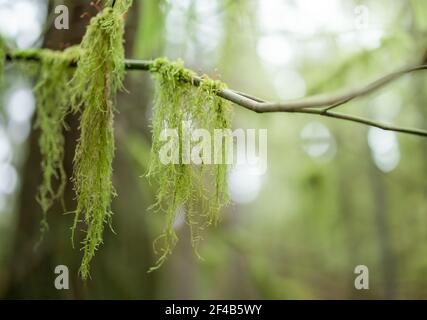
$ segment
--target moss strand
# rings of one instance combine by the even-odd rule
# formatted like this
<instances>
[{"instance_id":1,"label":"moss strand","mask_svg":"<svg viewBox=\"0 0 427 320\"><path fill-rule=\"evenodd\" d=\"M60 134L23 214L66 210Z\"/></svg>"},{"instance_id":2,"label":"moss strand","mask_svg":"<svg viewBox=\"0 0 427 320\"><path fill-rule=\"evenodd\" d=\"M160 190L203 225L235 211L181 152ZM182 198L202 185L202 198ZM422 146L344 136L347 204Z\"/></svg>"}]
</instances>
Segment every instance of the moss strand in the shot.
<instances>
[{"instance_id":1,"label":"moss strand","mask_svg":"<svg viewBox=\"0 0 427 320\"><path fill-rule=\"evenodd\" d=\"M154 76L156 85L155 90L154 115L152 121L152 143L151 158L147 177L158 181L159 185L155 202L153 208L166 214L166 220L163 232L154 242L155 251L159 256L157 262L149 271L157 270L172 252L178 240L174 227L177 210L185 210L185 220L190 228L192 244L198 257L198 244L201 238L202 231L208 226L217 222L221 208L229 202L228 194L227 179L228 164L204 164L200 166L183 164L163 164L160 160L159 153L162 147L161 136L162 130L167 128L178 129L179 142L183 139L184 130L183 125L184 121L191 121L192 126L209 130L212 137L215 129L229 129L231 120L230 105L215 94L225 86L220 82L204 77L196 89L191 82L195 75L183 66L181 61L171 62L164 58L160 58L155 60L150 69ZM184 151L181 143L178 152L181 160ZM209 186L209 180L213 178L215 182L214 190ZM198 210L203 213L197 215Z\"/></svg>"},{"instance_id":2,"label":"moss strand","mask_svg":"<svg viewBox=\"0 0 427 320\"><path fill-rule=\"evenodd\" d=\"M111 201L115 193L112 183L112 163L115 151L113 122L115 109L116 93L123 88L122 84L125 72L123 39L124 35L124 13L130 5L132 1L118 1L114 8L106 8L91 20L81 44L82 55L78 63L76 71L71 83L72 90L71 103L73 112L81 111L80 128L81 135L75 152L73 181L76 194L77 205L74 223L72 229L72 239L81 217L87 226L85 238L82 242L83 248L83 260L79 271L83 279L90 277L90 263L96 251L103 241L103 232L105 224L111 222Z\"/></svg>"},{"instance_id":3,"label":"moss strand","mask_svg":"<svg viewBox=\"0 0 427 320\"><path fill-rule=\"evenodd\" d=\"M43 173L43 180L39 188L37 199L42 208L43 216L40 227L41 229L41 237L48 230L47 213L56 199L62 198L66 184L66 175L63 164L64 154L64 141L63 130L66 126L65 121L65 117L69 109L69 104L70 92L68 83L72 76L72 69L69 68L69 61L78 59L78 47L72 47L62 52L58 52L45 49L40 52L41 61L40 74L39 78L34 90L37 103L35 127L40 129L39 145L42 158L41 168Z\"/></svg>"}]
</instances>

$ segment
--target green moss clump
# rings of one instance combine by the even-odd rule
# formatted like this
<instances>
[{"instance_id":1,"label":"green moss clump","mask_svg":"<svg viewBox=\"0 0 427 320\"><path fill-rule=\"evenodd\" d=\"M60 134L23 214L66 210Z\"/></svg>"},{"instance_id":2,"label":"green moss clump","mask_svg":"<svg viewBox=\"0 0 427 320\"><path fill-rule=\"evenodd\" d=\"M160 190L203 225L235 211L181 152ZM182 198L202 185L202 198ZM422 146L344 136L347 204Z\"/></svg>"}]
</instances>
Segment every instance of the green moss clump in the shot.
<instances>
[{"instance_id":1,"label":"green moss clump","mask_svg":"<svg viewBox=\"0 0 427 320\"><path fill-rule=\"evenodd\" d=\"M132 2L125 0L117 0L114 8L106 8L91 20L81 44L81 54L74 77L71 81L71 105L74 112L81 111L80 129L81 133L76 150L74 161L74 171L72 180L76 194L77 205L74 224L72 228L73 238L78 222L82 216L87 227L86 235L83 241L83 257L81 266L79 271L83 279L87 279L89 275L90 263L102 241L102 237L105 224L111 222L111 201L115 193L112 183L112 163L115 149L113 124L115 108L116 92L121 89L125 73L123 37L124 37L124 13Z\"/></svg>"},{"instance_id":2,"label":"green moss clump","mask_svg":"<svg viewBox=\"0 0 427 320\"><path fill-rule=\"evenodd\" d=\"M193 83L195 74L184 68L182 62L170 62L166 59L161 58L154 61L150 69L154 75L156 83L155 93L154 112L152 123L152 143L151 158L147 177L156 179L159 185L156 202L153 208L166 214L166 224L163 232L155 241L154 248L159 257L154 267L150 271L159 268L171 253L178 239L174 227L177 210L184 210L186 221L191 231L192 244L197 255L198 242L201 238L201 232L208 226L218 222L220 209L229 202L227 180L228 164L203 164L199 166L186 164L162 164L159 154L162 147L161 136L162 130L166 128L178 129L179 141L182 141L184 131L183 122L191 120L192 126L207 129L213 138L215 129L229 129L231 124L230 104L215 94L225 86L220 82L204 77L196 88ZM178 158L182 159L183 147L180 142ZM215 180L214 188L210 187L212 178ZM225 149L223 148L222 155L225 160Z\"/></svg>"},{"instance_id":3,"label":"green moss clump","mask_svg":"<svg viewBox=\"0 0 427 320\"><path fill-rule=\"evenodd\" d=\"M43 174L43 181L39 188L37 199L41 206L43 211L43 218L41 222L41 228L42 236L48 228L47 219L46 215L55 200L62 197L66 184L66 174L63 166L64 150L64 140L63 131L65 127L65 117L69 109L70 88L68 84L72 76L72 68L69 67L71 61L76 61L78 58L78 50L75 46L62 52L53 51L45 49L40 51L39 55L41 64L39 80L34 90L37 102L35 127L41 129L41 134L39 140L40 151L42 156L42 161L41 166Z\"/></svg>"}]
</instances>

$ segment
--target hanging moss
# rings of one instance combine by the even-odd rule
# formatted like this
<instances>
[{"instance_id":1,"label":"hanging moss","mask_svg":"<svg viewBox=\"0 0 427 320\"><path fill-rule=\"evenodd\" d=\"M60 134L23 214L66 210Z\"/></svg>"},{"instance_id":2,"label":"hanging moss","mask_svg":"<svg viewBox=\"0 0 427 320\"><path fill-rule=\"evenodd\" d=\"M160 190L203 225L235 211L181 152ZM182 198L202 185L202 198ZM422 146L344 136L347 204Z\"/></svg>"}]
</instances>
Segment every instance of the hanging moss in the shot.
<instances>
[{"instance_id":1,"label":"hanging moss","mask_svg":"<svg viewBox=\"0 0 427 320\"><path fill-rule=\"evenodd\" d=\"M112 183L112 163L115 149L113 123L115 108L116 92L121 89L125 72L123 39L124 33L124 14L132 2L125 0L117 0L114 8L106 8L91 20L81 44L81 56L71 83L71 105L74 112L81 111L80 129L81 133L75 153L73 180L77 203L75 219L72 229L74 239L75 230L81 217L86 225L86 235L83 241L83 257L81 266L79 271L83 279L88 279L90 263L97 249L102 242L102 237L105 223L111 222L111 200L115 193Z\"/></svg>"},{"instance_id":2,"label":"hanging moss","mask_svg":"<svg viewBox=\"0 0 427 320\"><path fill-rule=\"evenodd\" d=\"M152 145L150 166L147 174L148 178L155 179L159 185L156 202L153 208L166 214L166 219L164 231L156 240L154 246L159 257L154 267L149 271L157 270L171 253L178 239L174 227L177 211L185 210L185 219L190 228L193 247L197 253L197 246L201 236L201 232L208 226L219 221L219 210L229 202L227 182L227 176L228 164L203 164L199 166L182 163L176 164L171 163L166 165L161 162L159 154L163 144L161 137L162 130L167 128L178 129L179 141L182 141L184 133L183 121L191 121L193 127L208 129L213 138L214 129L226 129L230 127L230 105L215 94L225 86L221 83L204 77L197 88L193 85L194 73L184 68L182 62L170 62L166 59L162 58L154 61L151 67L156 83L156 88L152 126ZM184 151L181 142L178 150L180 160ZM216 181L213 191L209 182L212 178ZM225 148L220 151L225 160Z\"/></svg>"},{"instance_id":3,"label":"hanging moss","mask_svg":"<svg viewBox=\"0 0 427 320\"><path fill-rule=\"evenodd\" d=\"M80 125L80 137L75 151L73 181L77 204L72 231L73 244L76 228L80 222L85 224L86 233L82 242L83 258L79 272L84 280L89 277L90 263L102 241L105 224L111 222L111 201L115 193L112 183L112 163L115 149L113 124L117 91L122 89L125 71L123 42L124 28L124 15L132 1L128 0L117 0L113 8L106 8L92 19L80 46L61 53L44 50L31 50L13 53L13 57L22 57L41 61L40 79L35 89L37 100L37 127L41 129L40 145L42 156L43 182L39 190L38 199L45 214L52 204L63 192L66 178L62 162L64 154L64 139L62 135L68 102L73 113L81 112ZM178 239L174 229L177 211L185 211L185 220L190 227L192 243L196 253L199 241L205 228L219 221L220 211L229 201L227 182L228 165L205 163L194 165L184 163L163 165L158 155L162 147L161 136L163 128L178 129L179 142L184 139L184 123L191 123L191 128L203 128L208 130L213 138L215 129L230 129L230 104L216 95L226 85L205 77L199 79L180 62L170 62L166 59L156 59L150 68L156 80L156 92L153 121L153 141L149 168L147 176L158 181L159 187L156 201L153 208L166 214L166 223L162 233L155 242L155 248L160 257L151 271L159 268L171 253ZM72 60L78 63L70 81L69 65ZM220 158L226 159L224 143L222 149L213 151L221 153ZM180 143L179 154L180 160L186 152ZM45 215L41 227L43 231L47 229ZM105 2L111 5L113 1L109 0Z\"/></svg>"},{"instance_id":4,"label":"hanging moss","mask_svg":"<svg viewBox=\"0 0 427 320\"><path fill-rule=\"evenodd\" d=\"M43 211L43 218L41 222L41 230L42 236L48 228L47 219L47 212L50 208L55 200L62 197L66 184L66 174L63 166L64 150L64 141L63 130L65 126L65 117L69 109L70 88L68 84L72 76L72 68L69 67L71 61L77 61L78 57L78 48L72 47L63 52L59 52L48 50L41 50L39 54L41 66L39 80L34 90L37 102L35 127L41 129L41 134L39 140L40 151L42 156L41 168L43 173L43 181L39 188L37 199L41 206Z\"/></svg>"}]
</instances>

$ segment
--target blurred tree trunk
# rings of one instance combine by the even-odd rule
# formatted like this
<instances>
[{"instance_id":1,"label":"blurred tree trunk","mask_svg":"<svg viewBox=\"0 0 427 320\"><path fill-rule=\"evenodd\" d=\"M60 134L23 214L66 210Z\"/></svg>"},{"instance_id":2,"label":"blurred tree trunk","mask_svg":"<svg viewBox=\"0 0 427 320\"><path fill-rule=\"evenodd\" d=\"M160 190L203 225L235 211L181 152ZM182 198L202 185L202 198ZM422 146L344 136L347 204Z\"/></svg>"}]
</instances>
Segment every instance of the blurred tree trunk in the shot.
<instances>
[{"instance_id":1,"label":"blurred tree trunk","mask_svg":"<svg viewBox=\"0 0 427 320\"><path fill-rule=\"evenodd\" d=\"M355 221L357 217L352 201L354 201L352 195L346 192L339 192L339 209L342 216L342 222L345 235L345 243L347 250L348 270L354 270L355 267L360 264L361 259L360 250L358 243L358 234L359 230L355 227ZM345 190L352 182L352 176L347 173L352 171L352 166L346 155L337 156L336 163L337 161L338 181L338 190ZM354 274L349 272L348 286L346 294L349 299L356 298L358 293L354 289Z\"/></svg>"},{"instance_id":2,"label":"blurred tree trunk","mask_svg":"<svg viewBox=\"0 0 427 320\"><path fill-rule=\"evenodd\" d=\"M388 194L387 187L384 181L383 175L372 161L370 161L371 167L371 181L373 189L374 209L374 221L377 230L379 245L380 261L382 273L384 293L384 299L394 299L396 290L395 271L396 262L394 257L394 253L392 245L392 240L390 235L389 220L389 215L391 212L388 208Z\"/></svg>"}]
</instances>

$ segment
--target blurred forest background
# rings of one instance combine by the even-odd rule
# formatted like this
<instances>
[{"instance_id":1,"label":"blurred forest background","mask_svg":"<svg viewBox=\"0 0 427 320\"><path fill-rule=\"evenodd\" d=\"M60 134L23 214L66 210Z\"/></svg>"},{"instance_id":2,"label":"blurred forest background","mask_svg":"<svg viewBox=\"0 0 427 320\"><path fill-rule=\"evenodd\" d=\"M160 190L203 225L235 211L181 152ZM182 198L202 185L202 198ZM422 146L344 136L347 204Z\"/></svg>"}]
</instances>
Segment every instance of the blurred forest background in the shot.
<instances>
[{"instance_id":1,"label":"blurred forest background","mask_svg":"<svg viewBox=\"0 0 427 320\"><path fill-rule=\"evenodd\" d=\"M106 229L104 244L93 261L92 279L85 284L76 276L82 253L71 247L70 232L73 218L58 205L49 212L50 230L38 251L32 250L39 237L40 208L35 199L41 177L37 130L32 130L35 104L32 90L35 78L22 72L18 65L8 63L0 95L0 298L129 299L284 299L427 298L427 139L367 127L357 124L310 115L284 114L257 114L235 106L234 128L268 128L268 171L263 175L252 175L241 168L230 173L229 180L233 204L223 212L223 221L219 226L208 231L201 245L202 262L194 255L185 223L178 219L175 224L180 240L172 256L161 269L150 274L146 272L155 262L152 241L161 232L163 217L146 210L154 201L154 190L141 175L146 171L151 136L149 127L152 107L153 84L148 73L136 71L127 73L126 87L130 92L120 94L115 127L117 147L113 179L118 195L113 202L115 234ZM284 100L360 86L410 63L420 63L427 46L427 0L390 1L322 0L135 0L127 18L126 57L148 59L160 56L183 59L188 67L224 81L232 88L272 100ZM79 43L89 20L98 10L89 1L0 0L0 33L12 48L42 47L60 49ZM406 126L427 128L427 74L420 72L405 77L373 95L347 104L340 111ZM77 118L69 116L70 129L66 134L66 167L70 175L77 131ZM56 30L53 26L54 6L65 3L70 10L70 30ZM54 267L61 264L70 267L70 290L59 291L54 288ZM371 289L358 291L354 287L354 268L361 264L369 267ZM74 210L72 187L68 184L66 194L66 210Z\"/></svg>"}]
</instances>

